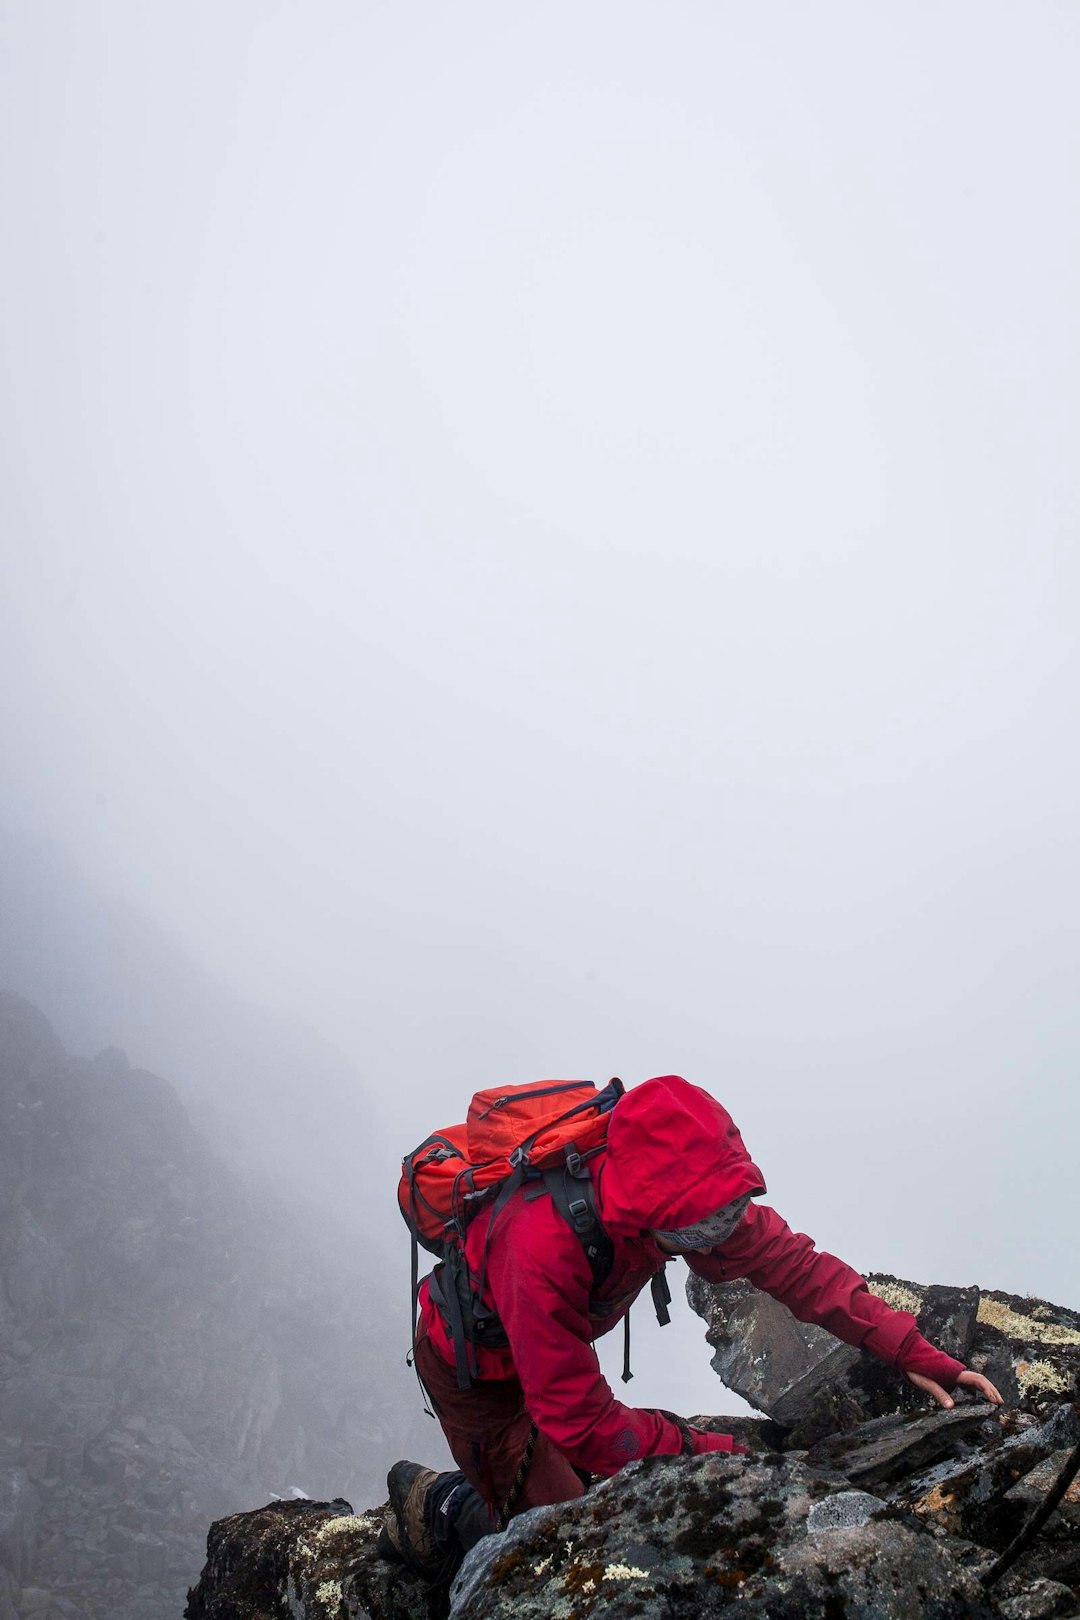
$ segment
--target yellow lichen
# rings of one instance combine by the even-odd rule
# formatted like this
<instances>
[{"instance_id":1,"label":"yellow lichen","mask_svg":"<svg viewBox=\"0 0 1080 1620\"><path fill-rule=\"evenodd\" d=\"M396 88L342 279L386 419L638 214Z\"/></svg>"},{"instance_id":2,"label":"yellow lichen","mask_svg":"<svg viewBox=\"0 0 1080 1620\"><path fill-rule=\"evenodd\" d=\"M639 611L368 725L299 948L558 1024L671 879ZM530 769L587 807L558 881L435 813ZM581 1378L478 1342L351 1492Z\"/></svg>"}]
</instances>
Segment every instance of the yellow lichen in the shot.
<instances>
[{"instance_id":1,"label":"yellow lichen","mask_svg":"<svg viewBox=\"0 0 1080 1620\"><path fill-rule=\"evenodd\" d=\"M997 1300L982 1295L978 1310L978 1321L997 1330L1010 1337L1056 1345L1080 1345L1080 1330L1045 1321L1036 1321L1032 1317L1022 1315Z\"/></svg>"},{"instance_id":2,"label":"yellow lichen","mask_svg":"<svg viewBox=\"0 0 1080 1620\"><path fill-rule=\"evenodd\" d=\"M1021 1396L1025 1400L1029 1395L1049 1392L1064 1393L1070 1388L1071 1381L1067 1375L1048 1362L1040 1360L1032 1361L1021 1360L1016 1366L1016 1377Z\"/></svg>"},{"instance_id":3,"label":"yellow lichen","mask_svg":"<svg viewBox=\"0 0 1080 1620\"><path fill-rule=\"evenodd\" d=\"M326 1521L321 1524L316 1532L316 1540L321 1542L331 1535L342 1532L357 1533L369 1532L380 1527L381 1521L377 1515L340 1515Z\"/></svg>"},{"instance_id":4,"label":"yellow lichen","mask_svg":"<svg viewBox=\"0 0 1080 1620\"><path fill-rule=\"evenodd\" d=\"M340 1582L335 1580L327 1580L320 1583L315 1592L316 1599L325 1605L340 1608L343 1602L343 1594Z\"/></svg>"},{"instance_id":5,"label":"yellow lichen","mask_svg":"<svg viewBox=\"0 0 1080 1620\"><path fill-rule=\"evenodd\" d=\"M913 1287L897 1282L874 1281L868 1284L870 1291L895 1310L906 1312L917 1316L922 1306L922 1295Z\"/></svg>"},{"instance_id":6,"label":"yellow lichen","mask_svg":"<svg viewBox=\"0 0 1080 1620\"><path fill-rule=\"evenodd\" d=\"M605 1566L604 1573L604 1579L648 1579L648 1572L639 1568L618 1563Z\"/></svg>"}]
</instances>

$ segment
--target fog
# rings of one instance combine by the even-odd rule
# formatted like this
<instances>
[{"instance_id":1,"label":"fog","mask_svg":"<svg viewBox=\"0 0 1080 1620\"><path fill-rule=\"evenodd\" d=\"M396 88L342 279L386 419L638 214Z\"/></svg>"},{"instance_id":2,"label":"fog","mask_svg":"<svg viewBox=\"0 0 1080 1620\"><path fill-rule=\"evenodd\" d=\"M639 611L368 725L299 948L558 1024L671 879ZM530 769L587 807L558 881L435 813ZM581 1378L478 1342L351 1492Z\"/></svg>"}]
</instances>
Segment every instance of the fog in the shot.
<instances>
[{"instance_id":1,"label":"fog","mask_svg":"<svg viewBox=\"0 0 1080 1620\"><path fill-rule=\"evenodd\" d=\"M860 1268L1076 1300L1078 668L1079 15L1070 5L411 7L359 4L3 5L3 535L0 668L4 821L66 850L94 891L151 919L236 995L314 1028L355 1066L357 1115L385 1130L388 1208L401 1151L462 1113L473 1089L540 1076L685 1073L730 1107L784 1217ZM692 1410L729 1408L685 1303L661 1341L643 1309L637 1400ZM405 1235L377 1263L406 1280ZM132 1061L161 1069L150 1029Z\"/></svg>"}]
</instances>

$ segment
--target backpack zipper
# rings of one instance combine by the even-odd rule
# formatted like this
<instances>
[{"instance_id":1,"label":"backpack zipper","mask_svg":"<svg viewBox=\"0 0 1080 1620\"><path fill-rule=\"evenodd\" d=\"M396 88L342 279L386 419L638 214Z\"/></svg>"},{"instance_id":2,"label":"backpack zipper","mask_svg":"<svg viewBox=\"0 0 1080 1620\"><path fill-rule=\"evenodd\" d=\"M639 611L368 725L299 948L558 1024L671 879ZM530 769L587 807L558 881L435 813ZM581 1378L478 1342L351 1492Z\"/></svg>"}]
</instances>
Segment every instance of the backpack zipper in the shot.
<instances>
[{"instance_id":1,"label":"backpack zipper","mask_svg":"<svg viewBox=\"0 0 1080 1620\"><path fill-rule=\"evenodd\" d=\"M583 1082L565 1082L554 1085L538 1088L528 1091L505 1095L496 1099L478 1118L482 1119L492 1112L497 1110L516 1100L530 1100L534 1098L557 1094L572 1089L578 1089Z\"/></svg>"}]
</instances>

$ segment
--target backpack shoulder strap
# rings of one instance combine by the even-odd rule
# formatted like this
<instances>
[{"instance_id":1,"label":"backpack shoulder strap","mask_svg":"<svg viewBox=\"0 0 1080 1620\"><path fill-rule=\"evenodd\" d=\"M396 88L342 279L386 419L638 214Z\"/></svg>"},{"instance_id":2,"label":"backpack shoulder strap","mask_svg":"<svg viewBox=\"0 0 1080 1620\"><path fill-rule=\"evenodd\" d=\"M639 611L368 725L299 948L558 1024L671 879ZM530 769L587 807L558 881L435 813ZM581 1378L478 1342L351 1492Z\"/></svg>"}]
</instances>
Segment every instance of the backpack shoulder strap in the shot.
<instances>
[{"instance_id":1,"label":"backpack shoulder strap","mask_svg":"<svg viewBox=\"0 0 1080 1620\"><path fill-rule=\"evenodd\" d=\"M543 1180L556 1210L581 1242L592 1272L594 1287L600 1287L610 1274L614 1260L614 1246L600 1219L596 1203L594 1182L589 1167L575 1151L570 1150L564 1165L543 1172Z\"/></svg>"}]
</instances>

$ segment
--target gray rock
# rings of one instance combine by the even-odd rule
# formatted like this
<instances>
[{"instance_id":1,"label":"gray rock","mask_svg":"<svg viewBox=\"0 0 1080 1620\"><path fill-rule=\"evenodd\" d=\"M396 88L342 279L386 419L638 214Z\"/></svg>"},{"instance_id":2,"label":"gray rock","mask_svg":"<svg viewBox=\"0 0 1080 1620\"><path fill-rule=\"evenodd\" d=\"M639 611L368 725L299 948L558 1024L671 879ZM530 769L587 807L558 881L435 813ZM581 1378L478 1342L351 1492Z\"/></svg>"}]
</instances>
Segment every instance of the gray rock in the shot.
<instances>
[{"instance_id":1,"label":"gray rock","mask_svg":"<svg viewBox=\"0 0 1080 1620\"><path fill-rule=\"evenodd\" d=\"M811 1513L842 1515L833 1492L806 1467L786 1459L754 1462L715 1455L696 1458L651 1458L632 1465L575 1503L533 1511L490 1546L481 1543L463 1568L451 1593L451 1620L534 1620L575 1611L593 1616L670 1618L714 1615L735 1605L739 1615L804 1620L841 1614L860 1620L912 1620L929 1612L942 1616L989 1617L992 1612L976 1580L946 1548L913 1524L875 1523L806 1535Z\"/></svg>"},{"instance_id":2,"label":"gray rock","mask_svg":"<svg viewBox=\"0 0 1080 1620\"><path fill-rule=\"evenodd\" d=\"M714 1348L712 1367L730 1388L788 1429L791 1447L809 1446L825 1435L850 1428L870 1418L925 1408L926 1398L896 1372L870 1356L841 1343L821 1328L798 1322L783 1305L744 1281L715 1285L692 1276L686 1288L690 1305L707 1323L707 1340ZM896 1308L910 1311L927 1337L957 1359L966 1360L976 1339L979 1289L910 1284L882 1273L868 1278L871 1289Z\"/></svg>"},{"instance_id":3,"label":"gray rock","mask_svg":"<svg viewBox=\"0 0 1080 1620\"><path fill-rule=\"evenodd\" d=\"M1037 1440L1052 1450L1074 1447L1080 1440L1080 1406L1075 1403L1064 1403L1050 1411L1050 1415L1038 1431Z\"/></svg>"},{"instance_id":4,"label":"gray rock","mask_svg":"<svg viewBox=\"0 0 1080 1620\"><path fill-rule=\"evenodd\" d=\"M767 1580L760 1577L738 1606L738 1614L760 1620L829 1620L842 1614L845 1620L951 1620L990 1620L994 1612L980 1583L947 1546L907 1524L872 1521L861 1527L805 1539L780 1551L775 1572Z\"/></svg>"},{"instance_id":5,"label":"gray rock","mask_svg":"<svg viewBox=\"0 0 1080 1620\"><path fill-rule=\"evenodd\" d=\"M1057 1581L1041 1578L1031 1583L1026 1589L1012 1596L1000 1599L998 1605L1000 1613L1007 1620L1065 1620L1069 1617L1080 1615L1080 1603L1070 1588Z\"/></svg>"},{"instance_id":6,"label":"gray rock","mask_svg":"<svg viewBox=\"0 0 1080 1620\"><path fill-rule=\"evenodd\" d=\"M851 1529L861 1527L879 1510L887 1506L883 1499L863 1491L851 1490L837 1492L826 1497L812 1506L807 1519L807 1529L810 1534L841 1529Z\"/></svg>"},{"instance_id":7,"label":"gray rock","mask_svg":"<svg viewBox=\"0 0 1080 1620\"><path fill-rule=\"evenodd\" d=\"M1013 1495L1013 1487L1054 1453L1057 1440L1070 1433L1076 1417L1067 1406L1043 1425L1034 1420L1024 1421L1024 1415L1006 1412L996 1417L1001 1437L996 1445L990 1432L989 1444L972 1453L968 1446L898 1486L895 1499L910 1507L921 1519L947 1532L1001 1550L1020 1529L1028 1514L1024 1503Z\"/></svg>"},{"instance_id":8,"label":"gray rock","mask_svg":"<svg viewBox=\"0 0 1080 1620\"><path fill-rule=\"evenodd\" d=\"M938 1409L922 1418L887 1417L864 1424L858 1430L829 1437L810 1449L808 1460L813 1467L842 1473L852 1484L871 1490L886 1486L923 1469L940 1458L954 1453L960 1444L992 1436L986 1425L996 1425L996 1407L980 1403L946 1410Z\"/></svg>"},{"instance_id":9,"label":"gray rock","mask_svg":"<svg viewBox=\"0 0 1080 1620\"><path fill-rule=\"evenodd\" d=\"M786 1307L744 1281L712 1286L692 1274L686 1293L693 1308L708 1321L707 1341L715 1347L711 1365L725 1385L792 1432L792 1444L803 1445L811 1438L856 1424L865 1414L848 1392L846 1375L860 1359L860 1352L845 1345L821 1328L797 1322Z\"/></svg>"},{"instance_id":10,"label":"gray rock","mask_svg":"<svg viewBox=\"0 0 1080 1620\"><path fill-rule=\"evenodd\" d=\"M1006 1492L1005 1500L1027 1510L1041 1506L1049 1492L1054 1486L1071 1455L1071 1448L1052 1452L1038 1462ZM1080 1531L1080 1476L1071 1483L1055 1512L1063 1523Z\"/></svg>"},{"instance_id":11,"label":"gray rock","mask_svg":"<svg viewBox=\"0 0 1080 1620\"><path fill-rule=\"evenodd\" d=\"M494 1566L509 1557L524 1544L553 1533L559 1510L544 1506L529 1510L512 1520L505 1532L484 1538L469 1551L452 1584L450 1594L450 1620L457 1620L469 1611L477 1594L489 1583Z\"/></svg>"}]
</instances>

